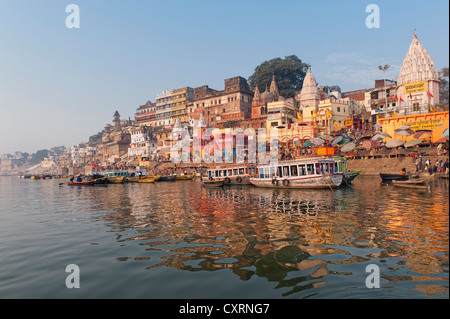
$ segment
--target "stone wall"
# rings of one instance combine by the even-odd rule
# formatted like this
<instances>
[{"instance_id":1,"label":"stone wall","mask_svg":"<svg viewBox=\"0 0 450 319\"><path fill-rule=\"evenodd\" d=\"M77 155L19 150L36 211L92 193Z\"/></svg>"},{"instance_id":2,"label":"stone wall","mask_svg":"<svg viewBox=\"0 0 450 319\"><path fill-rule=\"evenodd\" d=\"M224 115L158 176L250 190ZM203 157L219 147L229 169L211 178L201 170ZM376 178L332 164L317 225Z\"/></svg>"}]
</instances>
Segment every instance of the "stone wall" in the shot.
<instances>
[{"instance_id":1,"label":"stone wall","mask_svg":"<svg viewBox=\"0 0 450 319\"><path fill-rule=\"evenodd\" d=\"M351 159L348 160L348 164L347 166L349 170L361 170L361 174L368 174L391 173L399 173L402 168L406 168L406 172L415 172L416 168L414 163L413 158L408 156L409 157L387 158L373 158ZM449 158L445 156L423 156L423 166L428 158L434 164L438 160L443 160L444 162Z\"/></svg>"}]
</instances>

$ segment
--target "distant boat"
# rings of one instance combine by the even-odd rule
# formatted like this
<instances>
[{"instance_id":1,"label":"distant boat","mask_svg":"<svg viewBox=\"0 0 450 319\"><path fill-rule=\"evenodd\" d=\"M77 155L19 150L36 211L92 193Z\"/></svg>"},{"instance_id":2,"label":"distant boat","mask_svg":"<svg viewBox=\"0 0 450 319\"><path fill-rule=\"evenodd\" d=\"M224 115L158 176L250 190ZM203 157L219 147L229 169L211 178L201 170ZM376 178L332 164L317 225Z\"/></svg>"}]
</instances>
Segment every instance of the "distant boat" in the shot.
<instances>
[{"instance_id":1,"label":"distant boat","mask_svg":"<svg viewBox=\"0 0 450 319\"><path fill-rule=\"evenodd\" d=\"M95 181L93 180L89 180L87 181L82 181L78 182L76 181L72 182L68 182L68 185L81 185L79 186L88 185L95 185Z\"/></svg>"},{"instance_id":2,"label":"distant boat","mask_svg":"<svg viewBox=\"0 0 450 319\"><path fill-rule=\"evenodd\" d=\"M108 179L108 183L117 184L125 183L124 182L126 177L124 176L120 176L116 177L106 178Z\"/></svg>"},{"instance_id":3,"label":"distant boat","mask_svg":"<svg viewBox=\"0 0 450 319\"><path fill-rule=\"evenodd\" d=\"M158 181L175 181L176 177L176 175L164 175L160 176L160 177Z\"/></svg>"},{"instance_id":4,"label":"distant boat","mask_svg":"<svg viewBox=\"0 0 450 319\"><path fill-rule=\"evenodd\" d=\"M193 180L195 176L195 173L190 173L192 174L188 174L176 175L176 180Z\"/></svg>"},{"instance_id":5,"label":"distant boat","mask_svg":"<svg viewBox=\"0 0 450 319\"><path fill-rule=\"evenodd\" d=\"M152 177L143 177L140 179L136 181L139 183L154 183L155 181L156 180Z\"/></svg>"}]
</instances>

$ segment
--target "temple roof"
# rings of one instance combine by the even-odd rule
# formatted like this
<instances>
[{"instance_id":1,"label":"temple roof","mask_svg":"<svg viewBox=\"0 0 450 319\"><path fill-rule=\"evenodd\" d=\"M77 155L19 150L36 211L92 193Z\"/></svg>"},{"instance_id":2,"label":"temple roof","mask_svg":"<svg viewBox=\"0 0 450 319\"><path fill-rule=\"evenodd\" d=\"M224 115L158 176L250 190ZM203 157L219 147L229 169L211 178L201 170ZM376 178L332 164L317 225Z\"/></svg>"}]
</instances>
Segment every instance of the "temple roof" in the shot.
<instances>
[{"instance_id":1,"label":"temple roof","mask_svg":"<svg viewBox=\"0 0 450 319\"><path fill-rule=\"evenodd\" d=\"M400 74L397 80L399 86L412 82L426 80L434 80L439 81L439 73L435 67L434 61L431 58L429 54L419 41L417 36L415 33L414 36L404 60L402 65L400 69Z\"/></svg>"}]
</instances>

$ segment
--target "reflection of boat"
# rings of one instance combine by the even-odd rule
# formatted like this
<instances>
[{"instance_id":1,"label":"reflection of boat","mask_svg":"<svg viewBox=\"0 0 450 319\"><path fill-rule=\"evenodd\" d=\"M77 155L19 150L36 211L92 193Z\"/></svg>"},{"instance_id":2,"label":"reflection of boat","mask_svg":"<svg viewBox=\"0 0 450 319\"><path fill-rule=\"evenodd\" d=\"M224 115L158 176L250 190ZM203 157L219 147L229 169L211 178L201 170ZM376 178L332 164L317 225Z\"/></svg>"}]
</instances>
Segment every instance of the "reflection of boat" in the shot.
<instances>
[{"instance_id":1,"label":"reflection of boat","mask_svg":"<svg viewBox=\"0 0 450 319\"><path fill-rule=\"evenodd\" d=\"M447 173L448 174L444 173L436 173L436 175L438 178L449 179L449 174Z\"/></svg>"},{"instance_id":2,"label":"reflection of boat","mask_svg":"<svg viewBox=\"0 0 450 319\"><path fill-rule=\"evenodd\" d=\"M335 188L340 186L343 181L343 174L336 171L337 162L333 159L322 157L312 157L288 161L280 162L275 166L268 165L262 165L258 167L258 176L249 178L249 182L258 187L285 188L308 188L312 189L319 188Z\"/></svg>"},{"instance_id":3,"label":"reflection of boat","mask_svg":"<svg viewBox=\"0 0 450 319\"><path fill-rule=\"evenodd\" d=\"M393 180L404 181L409 180L409 175L405 174L401 175L403 174L387 173L380 173L380 176L383 181L395 181Z\"/></svg>"},{"instance_id":4,"label":"reflection of boat","mask_svg":"<svg viewBox=\"0 0 450 319\"><path fill-rule=\"evenodd\" d=\"M251 184L249 180L250 177L257 174L257 167L253 166L236 166L234 167L220 167L212 168L208 170L208 178L219 179L223 179L225 184L238 185L242 184L243 185L247 184L247 186Z\"/></svg>"},{"instance_id":5,"label":"reflection of boat","mask_svg":"<svg viewBox=\"0 0 450 319\"><path fill-rule=\"evenodd\" d=\"M394 179L393 184L395 187L412 188L426 189L427 187L424 181L424 180L417 179L415 180L411 180L401 181L395 180Z\"/></svg>"},{"instance_id":6,"label":"reflection of boat","mask_svg":"<svg viewBox=\"0 0 450 319\"><path fill-rule=\"evenodd\" d=\"M195 176L195 173L191 173L191 174L180 175L176 175L176 180L193 180Z\"/></svg>"},{"instance_id":7,"label":"reflection of boat","mask_svg":"<svg viewBox=\"0 0 450 319\"><path fill-rule=\"evenodd\" d=\"M144 177L136 181L139 183L154 183L155 181L156 180L152 177Z\"/></svg>"},{"instance_id":8,"label":"reflection of boat","mask_svg":"<svg viewBox=\"0 0 450 319\"><path fill-rule=\"evenodd\" d=\"M176 179L176 175L164 175L160 176L160 177L158 181L174 181Z\"/></svg>"},{"instance_id":9,"label":"reflection of boat","mask_svg":"<svg viewBox=\"0 0 450 319\"><path fill-rule=\"evenodd\" d=\"M222 187L224 184L224 179L207 179L202 181L202 185L205 187Z\"/></svg>"}]
</instances>

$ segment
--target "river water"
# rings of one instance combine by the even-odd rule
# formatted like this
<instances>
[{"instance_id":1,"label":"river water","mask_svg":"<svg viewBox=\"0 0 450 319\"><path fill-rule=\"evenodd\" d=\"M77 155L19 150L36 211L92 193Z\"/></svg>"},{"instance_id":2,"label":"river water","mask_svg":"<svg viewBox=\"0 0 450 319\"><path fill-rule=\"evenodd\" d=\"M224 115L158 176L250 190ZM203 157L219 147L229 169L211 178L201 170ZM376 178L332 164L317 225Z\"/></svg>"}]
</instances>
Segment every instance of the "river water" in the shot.
<instances>
[{"instance_id":1,"label":"river water","mask_svg":"<svg viewBox=\"0 0 450 319\"><path fill-rule=\"evenodd\" d=\"M255 188L251 186L230 186L218 189L204 189L199 181L185 181L97 186L68 186L64 180L26 180L13 177L0 177L0 298L216 298L262 298L266 299L305 298L449 298L449 244L449 180L435 179L427 190L400 189L381 183L379 176L359 176L351 187L334 190L280 190ZM66 287L66 279L74 274L65 268L72 263L78 266L79 289Z\"/></svg>"}]
</instances>

